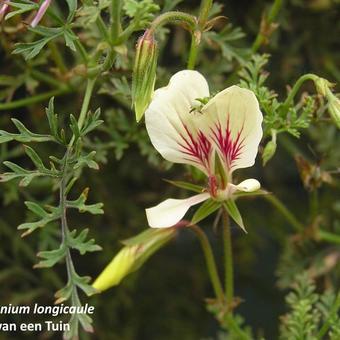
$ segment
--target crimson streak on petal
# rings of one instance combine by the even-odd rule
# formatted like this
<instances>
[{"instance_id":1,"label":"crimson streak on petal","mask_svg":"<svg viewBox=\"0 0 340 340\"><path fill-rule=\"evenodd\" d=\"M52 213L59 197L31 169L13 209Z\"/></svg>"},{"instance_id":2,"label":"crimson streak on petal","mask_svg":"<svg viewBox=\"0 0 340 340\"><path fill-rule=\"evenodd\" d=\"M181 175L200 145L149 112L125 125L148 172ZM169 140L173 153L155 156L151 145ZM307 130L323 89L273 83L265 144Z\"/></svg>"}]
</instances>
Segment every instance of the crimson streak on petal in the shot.
<instances>
[{"instance_id":1,"label":"crimson streak on petal","mask_svg":"<svg viewBox=\"0 0 340 340\"><path fill-rule=\"evenodd\" d=\"M213 135L213 138L217 145L223 157L228 169L232 169L234 161L238 159L242 151L244 144L245 137L241 138L243 130L244 124L238 132L234 141L231 133L229 116L227 119L227 123L225 131L223 131L222 127L220 122L215 123L215 128L210 128Z\"/></svg>"},{"instance_id":2,"label":"crimson streak on petal","mask_svg":"<svg viewBox=\"0 0 340 340\"><path fill-rule=\"evenodd\" d=\"M212 147L211 143L205 134L200 130L196 133L198 134L194 137L185 124L183 124L185 130L188 137L186 137L181 133L179 133L184 143L178 142L179 146L183 149L181 151L185 154L192 157L194 162L200 164L206 169L208 173L210 173L211 165L211 161Z\"/></svg>"}]
</instances>

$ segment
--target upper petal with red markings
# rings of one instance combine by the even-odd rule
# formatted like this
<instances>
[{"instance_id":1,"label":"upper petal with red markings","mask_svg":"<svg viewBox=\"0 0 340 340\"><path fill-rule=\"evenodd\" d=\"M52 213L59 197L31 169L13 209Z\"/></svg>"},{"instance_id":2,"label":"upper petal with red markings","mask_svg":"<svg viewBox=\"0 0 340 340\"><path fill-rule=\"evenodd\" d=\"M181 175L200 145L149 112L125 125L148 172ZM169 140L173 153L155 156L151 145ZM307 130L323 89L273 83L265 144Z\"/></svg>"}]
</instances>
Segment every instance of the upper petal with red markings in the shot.
<instances>
[{"instance_id":1,"label":"upper petal with red markings","mask_svg":"<svg viewBox=\"0 0 340 340\"><path fill-rule=\"evenodd\" d=\"M145 114L146 127L153 145L164 158L172 162L190 164L196 166L207 174L212 173L214 153L209 135L203 132L202 127L205 124L203 115L193 109L199 104L197 98L204 98L209 96L209 90L208 85L204 77L199 73L195 71L186 70L177 73L171 78L168 86L157 90L151 103Z\"/></svg>"}]
</instances>

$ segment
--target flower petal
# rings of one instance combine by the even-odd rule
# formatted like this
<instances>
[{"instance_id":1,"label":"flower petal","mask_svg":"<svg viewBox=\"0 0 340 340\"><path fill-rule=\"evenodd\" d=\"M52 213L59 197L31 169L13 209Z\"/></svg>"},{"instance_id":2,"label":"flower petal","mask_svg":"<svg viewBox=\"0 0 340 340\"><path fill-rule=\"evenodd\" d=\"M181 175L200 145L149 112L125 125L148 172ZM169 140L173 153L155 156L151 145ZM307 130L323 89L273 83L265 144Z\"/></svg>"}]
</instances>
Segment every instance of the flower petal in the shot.
<instances>
[{"instance_id":1,"label":"flower petal","mask_svg":"<svg viewBox=\"0 0 340 340\"><path fill-rule=\"evenodd\" d=\"M153 228L165 228L173 226L181 220L192 205L193 206L206 200L211 196L207 193L203 193L191 197L186 199L168 199L154 207L146 209L146 213L149 226Z\"/></svg>"},{"instance_id":2,"label":"flower petal","mask_svg":"<svg viewBox=\"0 0 340 340\"><path fill-rule=\"evenodd\" d=\"M181 163L194 165L209 175L213 154L211 144L207 137L202 132L196 122L201 113L191 111L193 107L199 105L198 98L204 98L209 96L209 90L208 85L204 77L198 71L185 70L177 73L170 79L169 85L155 91L152 101L145 113L145 120L147 130L153 145L162 156L169 161L176 163Z\"/></svg>"},{"instance_id":3,"label":"flower petal","mask_svg":"<svg viewBox=\"0 0 340 340\"><path fill-rule=\"evenodd\" d=\"M262 129L261 125L263 118L257 99L252 91L235 86L232 86L219 93L214 97L203 107L202 111L204 115L209 122L207 129L210 129L212 143L216 146L218 153L226 166L229 173L236 169L248 167L254 164L259 144L262 137Z\"/></svg>"},{"instance_id":4,"label":"flower petal","mask_svg":"<svg viewBox=\"0 0 340 340\"><path fill-rule=\"evenodd\" d=\"M261 185L259 181L255 179L247 179L236 185L236 189L240 191L247 192L252 192L256 191L260 189Z\"/></svg>"}]
</instances>

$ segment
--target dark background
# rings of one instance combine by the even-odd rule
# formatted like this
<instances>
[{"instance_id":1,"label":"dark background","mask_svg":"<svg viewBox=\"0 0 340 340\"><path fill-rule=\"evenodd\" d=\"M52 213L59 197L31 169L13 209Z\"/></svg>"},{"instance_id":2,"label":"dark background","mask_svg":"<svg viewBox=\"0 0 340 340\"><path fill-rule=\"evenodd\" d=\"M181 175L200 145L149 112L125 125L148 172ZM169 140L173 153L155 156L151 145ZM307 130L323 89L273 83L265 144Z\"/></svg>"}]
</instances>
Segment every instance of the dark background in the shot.
<instances>
[{"instance_id":1,"label":"dark background","mask_svg":"<svg viewBox=\"0 0 340 340\"><path fill-rule=\"evenodd\" d=\"M182 231L177 238L153 257L138 272L131 275L120 285L98 296L82 300L96 307L94 320L95 334L88 338L127 340L217 339L218 325L205 308L204 299L213 295L198 241L190 231ZM162 179L192 179L189 169L179 165L169 167L151 148L142 124L136 126L133 115L109 96L97 94L91 107L103 106L107 126L118 126L120 137L129 146L118 161L114 149L107 151L107 160L98 172L86 170L74 190L74 199L87 186L91 188L89 202L105 202L105 215L93 217L70 212L70 226L90 227L90 233L103 248L102 252L90 254L82 257L75 253L74 258L79 273L95 277L120 248L119 240L133 236L147 227L144 209L153 205L168 197L185 197L189 194L166 183ZM284 296L287 291L277 286L277 267L291 233L291 229L279 213L262 198L241 201L239 206L248 230L247 236L234 225L232 230L234 245L236 295L245 300L237 310L257 334L262 334L268 339L277 339L279 318L285 311ZM25 211L24 200L40 200L49 203L57 199L57 192L51 192L50 182L38 179L27 189L18 188L16 183L1 184L0 195L1 210L0 219L0 301L1 305L38 303L48 305L53 303L53 293L65 283L65 268L61 264L52 269L33 270L37 251L58 244L58 225L51 225L22 240L16 226L33 217ZM339 6L333 1L312 1L292 0L285 2L277 20L279 27L272 35L270 44L261 48L261 52L271 53L271 57L266 69L270 74L268 85L284 96L287 84L293 84L302 73L315 73L335 82L339 80L339 38L340 34ZM299 141L287 135L279 139L278 151L267 167L263 168L259 159L255 167L239 171L239 178L253 177L259 179L264 188L276 194L302 220L308 220L308 194L303 187L293 156L297 150L314 162L324 161L326 167L333 170L338 164L339 158L334 146L335 127L320 126L307 131ZM228 18L227 22L242 28L246 35L244 39L237 43L240 48L250 46L255 39L263 11L268 9L269 1L238 1L224 2L222 14ZM158 86L165 84L170 74L185 67L185 52L189 37L180 29L172 27L162 43L165 53L161 53ZM201 53L197 69L207 76L216 91L231 85L229 76L237 66L236 62L227 60L216 50L205 49ZM35 131L46 131L46 125L43 118L46 102L25 108L0 113L0 129L11 130L10 117L18 117ZM0 159L14 159L24 166L31 166L23 155L22 147L15 143L0 147ZM60 114L72 113L81 101L82 94L80 90L78 94L68 95L58 99L56 106ZM201 224L208 233L218 259L222 258L220 231L212 231L213 219L208 219ZM0 46L1 74L18 73L14 60L4 53ZM321 207L333 204L337 194L333 188L321 190ZM199 1L184 1L176 8L190 12L197 11ZM7 335L1 333L0 339L37 339L33 334ZM128 128L124 128L122 121L111 117L110 110L120 111ZM14 95L16 99L27 96L26 88L19 88ZM38 146L41 153L46 156L52 151L46 146ZM107 132L98 132L98 138L111 138ZM10 317L0 315L0 322L11 321ZM305 89L313 91L313 84L306 84ZM130 81L131 71L124 71ZM16 320L26 321L24 315ZM61 338L59 333L52 338Z\"/></svg>"}]
</instances>

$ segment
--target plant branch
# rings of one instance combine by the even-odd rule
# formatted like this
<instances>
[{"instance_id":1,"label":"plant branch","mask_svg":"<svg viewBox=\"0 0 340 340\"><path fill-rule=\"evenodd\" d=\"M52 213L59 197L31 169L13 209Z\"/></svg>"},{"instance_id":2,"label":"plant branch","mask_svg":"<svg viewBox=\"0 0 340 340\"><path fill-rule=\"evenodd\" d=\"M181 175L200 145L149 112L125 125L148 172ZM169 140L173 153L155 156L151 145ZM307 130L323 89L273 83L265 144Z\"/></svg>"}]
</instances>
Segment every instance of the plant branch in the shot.
<instances>
[{"instance_id":1,"label":"plant branch","mask_svg":"<svg viewBox=\"0 0 340 340\"><path fill-rule=\"evenodd\" d=\"M194 16L183 12L175 11L171 11L164 13L155 18L155 19L151 24L149 30L149 34L154 34L156 30L160 27L165 25L169 23L182 23L188 25L188 26L192 31L196 29L197 23L197 18Z\"/></svg>"},{"instance_id":2,"label":"plant branch","mask_svg":"<svg viewBox=\"0 0 340 340\"><path fill-rule=\"evenodd\" d=\"M304 231L304 227L297 219L287 208L277 197L271 194L267 195L263 195L263 197L277 209L286 219L291 225L295 231L300 232Z\"/></svg>"},{"instance_id":3,"label":"plant branch","mask_svg":"<svg viewBox=\"0 0 340 340\"><path fill-rule=\"evenodd\" d=\"M289 107L293 102L294 98L304 82L308 80L310 80L314 81L318 78L316 75L312 74L306 74L304 75L303 75L298 79L289 93L283 105L285 108L289 108Z\"/></svg>"},{"instance_id":4,"label":"plant branch","mask_svg":"<svg viewBox=\"0 0 340 340\"><path fill-rule=\"evenodd\" d=\"M201 27L203 30L209 15L209 13L213 3L213 0L202 0L201 2L199 14L199 19L198 19L200 27Z\"/></svg>"},{"instance_id":5,"label":"plant branch","mask_svg":"<svg viewBox=\"0 0 340 340\"><path fill-rule=\"evenodd\" d=\"M50 91L37 95L13 101L6 103L0 103L0 111L5 110L14 109L31 105L32 104L38 103L48 99L52 97L60 96L61 95L75 91L75 88L67 86L65 86L62 88Z\"/></svg>"},{"instance_id":6,"label":"plant branch","mask_svg":"<svg viewBox=\"0 0 340 340\"><path fill-rule=\"evenodd\" d=\"M197 57L198 47L199 43L196 35L195 32L192 32L191 37L191 44L190 48L188 61L187 66L187 68L191 70L195 68L196 61Z\"/></svg>"},{"instance_id":7,"label":"plant branch","mask_svg":"<svg viewBox=\"0 0 340 340\"><path fill-rule=\"evenodd\" d=\"M229 221L228 214L225 208L223 208L223 237L224 249L225 271L225 289L226 301L228 312L232 313L232 309L234 294L234 283L233 262L232 245L230 227Z\"/></svg>"},{"instance_id":8,"label":"plant branch","mask_svg":"<svg viewBox=\"0 0 340 340\"><path fill-rule=\"evenodd\" d=\"M111 41L114 42L118 37L121 31L121 16L122 0L112 0L111 3L110 11L111 19L111 30L110 28Z\"/></svg>"},{"instance_id":9,"label":"plant branch","mask_svg":"<svg viewBox=\"0 0 340 340\"><path fill-rule=\"evenodd\" d=\"M262 19L261 25L260 29L252 46L252 51L253 53L257 52L257 51L266 40L268 38L266 33L265 30L268 29L270 30L270 25L273 24L273 23L277 16L283 4L283 0L275 0L271 7L269 12L268 17Z\"/></svg>"},{"instance_id":10,"label":"plant branch","mask_svg":"<svg viewBox=\"0 0 340 340\"><path fill-rule=\"evenodd\" d=\"M212 249L209 241L206 235L202 229L196 225L188 225L196 234L199 239L205 258L207 267L212 285L217 299L221 302L224 300L224 295L222 287L219 276L217 270L216 264Z\"/></svg>"}]
</instances>

